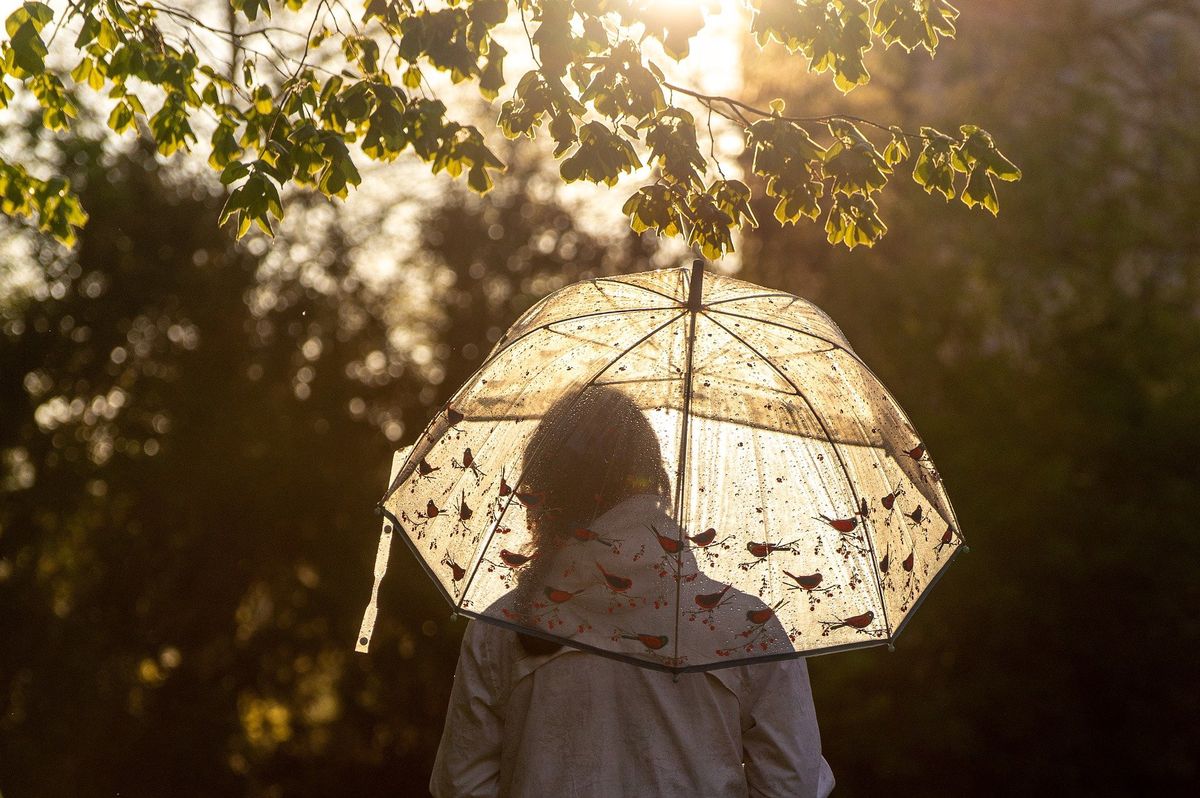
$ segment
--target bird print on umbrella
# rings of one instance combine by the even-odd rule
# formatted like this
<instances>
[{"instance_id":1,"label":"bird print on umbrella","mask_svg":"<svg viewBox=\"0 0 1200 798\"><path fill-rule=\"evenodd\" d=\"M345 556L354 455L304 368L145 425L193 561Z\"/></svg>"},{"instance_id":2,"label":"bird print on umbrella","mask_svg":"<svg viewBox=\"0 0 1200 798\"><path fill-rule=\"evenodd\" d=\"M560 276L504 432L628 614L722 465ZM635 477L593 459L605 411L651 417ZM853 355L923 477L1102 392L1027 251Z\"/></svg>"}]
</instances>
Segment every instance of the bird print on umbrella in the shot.
<instances>
[{"instance_id":1,"label":"bird print on umbrella","mask_svg":"<svg viewBox=\"0 0 1200 798\"><path fill-rule=\"evenodd\" d=\"M478 483L484 476L483 472L479 469L474 457L473 453L470 447L466 447L463 452L462 456L461 463L456 459L452 459L451 463L453 467L472 473Z\"/></svg>"},{"instance_id":2,"label":"bird print on umbrella","mask_svg":"<svg viewBox=\"0 0 1200 798\"><path fill-rule=\"evenodd\" d=\"M657 651L665 647L669 640L668 635L660 635L644 633L630 633L617 630L613 636L623 639L636 640L648 649L652 651Z\"/></svg>"},{"instance_id":3,"label":"bird print on umbrella","mask_svg":"<svg viewBox=\"0 0 1200 798\"><path fill-rule=\"evenodd\" d=\"M773 554L780 552L795 553L793 548L799 541L798 539L787 543L776 543L756 541L749 541L746 545L746 549L755 559L739 564L743 570L748 570L761 564Z\"/></svg>"},{"instance_id":4,"label":"bird print on umbrella","mask_svg":"<svg viewBox=\"0 0 1200 798\"><path fill-rule=\"evenodd\" d=\"M734 598L729 593L733 589L733 585L726 585L719 590L708 593L693 595L693 602L694 606L682 611L684 618L689 621L699 620L710 628L710 632L715 630L714 612Z\"/></svg>"},{"instance_id":5,"label":"bird print on umbrella","mask_svg":"<svg viewBox=\"0 0 1200 798\"><path fill-rule=\"evenodd\" d=\"M594 541L612 547L618 546L619 541L613 539L600 536L595 531L583 526L576 526L571 534L577 541L588 542Z\"/></svg>"},{"instance_id":6,"label":"bird print on umbrella","mask_svg":"<svg viewBox=\"0 0 1200 798\"><path fill-rule=\"evenodd\" d=\"M823 629L822 635L827 635L831 632L836 630L845 628L852 629L859 632L867 633L869 626L873 623L875 616L874 611L868 611L858 615L840 619L828 620L821 621Z\"/></svg>"}]
</instances>

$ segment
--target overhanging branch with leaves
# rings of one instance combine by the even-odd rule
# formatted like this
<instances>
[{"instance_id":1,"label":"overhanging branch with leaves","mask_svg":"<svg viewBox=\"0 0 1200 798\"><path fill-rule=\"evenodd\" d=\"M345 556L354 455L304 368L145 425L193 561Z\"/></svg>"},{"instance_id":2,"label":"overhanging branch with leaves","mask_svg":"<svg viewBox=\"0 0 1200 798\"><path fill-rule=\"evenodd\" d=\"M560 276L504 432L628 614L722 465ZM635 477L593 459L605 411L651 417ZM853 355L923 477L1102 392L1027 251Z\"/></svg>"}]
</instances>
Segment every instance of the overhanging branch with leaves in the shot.
<instances>
[{"instance_id":1,"label":"overhanging branch with leaves","mask_svg":"<svg viewBox=\"0 0 1200 798\"><path fill-rule=\"evenodd\" d=\"M707 20L700 6L649 0L361 0L350 7L350 0L233 0L224 23L202 19L197 11L157 1L71 0L58 12L43 2L26 2L6 19L7 40L0 42L0 104L7 105L21 88L37 98L47 130L67 130L78 113L77 91L92 90L113 101L107 123L117 134L139 128L164 156L201 147L192 123L202 113L216 120L206 147L208 162L231 187L222 216L243 236L254 224L269 233L284 211L279 189L292 184L342 198L361 181L356 157L388 162L407 152L487 193L503 165L478 126L457 121L427 80L429 69L447 74L454 83L473 82L486 99L502 100L496 127L511 139L548 132L563 180L610 184L648 164L653 174L622 206L635 230L686 238L710 258L733 250L733 230L757 223L750 207L752 186L725 177L713 148L701 151L694 114L674 102L677 94L691 99L711 116L717 114L742 132L758 188L776 201L774 216L782 224L823 218L830 243L872 246L886 231L875 199L899 168L912 160L912 178L926 190L998 213L995 180L1017 181L1021 172L1000 153L989 133L971 124L947 134L925 125L916 132L848 115L788 116L780 99L768 109L670 82L644 49L650 41L669 58L682 59ZM829 73L839 91L848 92L870 80L864 56L876 43L934 54L941 40L953 36L957 10L944 0L743 0L758 43L779 42L813 73ZM87 218L64 179L35 179L23 166L0 159L0 201L5 214L33 218L41 229L69 245ZM495 36L515 8L534 66L511 85L503 70L507 52ZM50 45L63 29L71 31L78 58L68 85L45 67ZM222 62L199 38L225 41L242 63ZM149 86L161 100L151 114L141 100ZM278 15L294 25L268 25L262 20Z\"/></svg>"}]
</instances>

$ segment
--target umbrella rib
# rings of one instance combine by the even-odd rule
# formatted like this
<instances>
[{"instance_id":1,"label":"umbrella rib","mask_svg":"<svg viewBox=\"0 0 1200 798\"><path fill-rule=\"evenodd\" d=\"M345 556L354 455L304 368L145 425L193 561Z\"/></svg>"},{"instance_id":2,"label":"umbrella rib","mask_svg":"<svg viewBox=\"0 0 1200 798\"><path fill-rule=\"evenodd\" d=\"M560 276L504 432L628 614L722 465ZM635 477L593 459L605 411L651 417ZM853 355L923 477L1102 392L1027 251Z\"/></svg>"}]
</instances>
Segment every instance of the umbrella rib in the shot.
<instances>
[{"instance_id":1,"label":"umbrella rib","mask_svg":"<svg viewBox=\"0 0 1200 798\"><path fill-rule=\"evenodd\" d=\"M754 299L780 297L789 298L794 300L799 298L785 292L772 292L770 293L765 293L739 296L705 303L706 308L710 308L715 305L725 304L730 302L745 301Z\"/></svg>"},{"instance_id":2,"label":"umbrella rib","mask_svg":"<svg viewBox=\"0 0 1200 798\"><path fill-rule=\"evenodd\" d=\"M716 319L709 317L712 321L745 346L787 382L804 402L821 428L838 461L845 478L852 497L855 509L859 507L859 498L848 469L840 451L823 419L811 402L788 375L755 347ZM887 618L887 609L878 575L878 563L871 536L866 529L868 521L864 516L863 520L864 532L875 573L873 581L877 589L879 603L888 637L892 636L890 624Z\"/></svg>"},{"instance_id":3,"label":"umbrella rib","mask_svg":"<svg viewBox=\"0 0 1200 798\"><path fill-rule=\"evenodd\" d=\"M802 335L814 338L846 353L866 368L866 364L847 346L815 333L785 324L781 322L759 317L746 315L723 310L713 310L714 313L777 327Z\"/></svg>"},{"instance_id":4,"label":"umbrella rib","mask_svg":"<svg viewBox=\"0 0 1200 798\"><path fill-rule=\"evenodd\" d=\"M573 408L588 388L616 363L635 348L682 317L688 311L681 311L665 322L647 333L611 359L585 382L580 387L567 409ZM469 592L474 579L483 560L483 554L487 551L504 516L516 496L517 491L515 487L498 513L486 540L481 548L477 550L477 557L471 573L460 594L460 599L454 605L460 609ZM526 469L523 468L514 481L514 486L520 485ZM534 457L541 451L534 451Z\"/></svg>"},{"instance_id":5,"label":"umbrella rib","mask_svg":"<svg viewBox=\"0 0 1200 798\"><path fill-rule=\"evenodd\" d=\"M657 307L649 308L618 308L566 317L543 323L522 333L510 341L502 348L493 353L479 366L480 370L491 363L502 353L508 350L513 345L530 335L560 323L620 313L631 313L653 311L670 311L671 308Z\"/></svg>"},{"instance_id":6,"label":"umbrella rib","mask_svg":"<svg viewBox=\"0 0 1200 798\"><path fill-rule=\"evenodd\" d=\"M669 300L677 304L682 304L682 300L678 298L637 283L632 283L617 279L602 277L593 278L592 282L603 282L614 283L643 290L652 293Z\"/></svg>"}]
</instances>

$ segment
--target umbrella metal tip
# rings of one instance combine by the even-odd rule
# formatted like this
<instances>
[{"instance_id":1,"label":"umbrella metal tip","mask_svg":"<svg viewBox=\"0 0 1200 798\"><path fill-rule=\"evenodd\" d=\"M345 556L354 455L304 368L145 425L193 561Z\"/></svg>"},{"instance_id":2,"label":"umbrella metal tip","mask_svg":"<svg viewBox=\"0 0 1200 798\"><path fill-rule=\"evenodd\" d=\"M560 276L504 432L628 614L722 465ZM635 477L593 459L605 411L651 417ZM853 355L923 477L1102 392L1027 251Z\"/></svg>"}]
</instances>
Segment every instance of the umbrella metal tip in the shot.
<instances>
[{"instance_id":1,"label":"umbrella metal tip","mask_svg":"<svg viewBox=\"0 0 1200 798\"><path fill-rule=\"evenodd\" d=\"M896 649L894 643L893 643L889 641L887 645L889 653L890 652L895 652Z\"/></svg>"}]
</instances>

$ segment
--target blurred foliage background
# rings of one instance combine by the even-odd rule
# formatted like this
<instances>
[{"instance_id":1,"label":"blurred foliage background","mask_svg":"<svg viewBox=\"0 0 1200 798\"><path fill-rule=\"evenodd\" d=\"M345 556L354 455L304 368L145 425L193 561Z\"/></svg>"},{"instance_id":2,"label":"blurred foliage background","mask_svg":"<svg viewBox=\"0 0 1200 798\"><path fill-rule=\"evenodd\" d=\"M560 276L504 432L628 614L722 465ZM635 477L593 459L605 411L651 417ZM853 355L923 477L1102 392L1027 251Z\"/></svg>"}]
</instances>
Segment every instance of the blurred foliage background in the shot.
<instances>
[{"instance_id":1,"label":"blurred foliage background","mask_svg":"<svg viewBox=\"0 0 1200 798\"><path fill-rule=\"evenodd\" d=\"M145 145L115 152L85 137L55 138L48 154L78 187L90 220L73 253L7 223L0 252L0 787L5 796L422 795L436 748L462 628L406 552L397 549L382 592L380 625L369 656L352 653L379 530L371 509L382 493L392 450L411 440L520 312L553 288L591 275L647 269L665 260L652 238L589 232L556 197L539 159L505 153L514 170L485 200L448 188L415 210L414 240L398 274L364 273L361 255L392 217L353 215L298 193L278 238L231 241L215 224L224 197L214 179L159 159ZM891 233L872 251L829 248L818 226L763 227L742 241L739 277L805 295L827 310L916 422L938 463L971 547L933 592L896 646L810 660L825 748L843 795L1127 794L1176 791L1200 777L1199 540L1194 512L1200 469L1200 20L1190 3L1014 2L967 8L957 41L932 62L877 52L883 77L847 98L846 112L948 122L975 115L1025 172L997 221L924 195L911 183L882 206ZM811 83L747 52L746 85L800 109L816 102Z\"/></svg>"}]
</instances>

